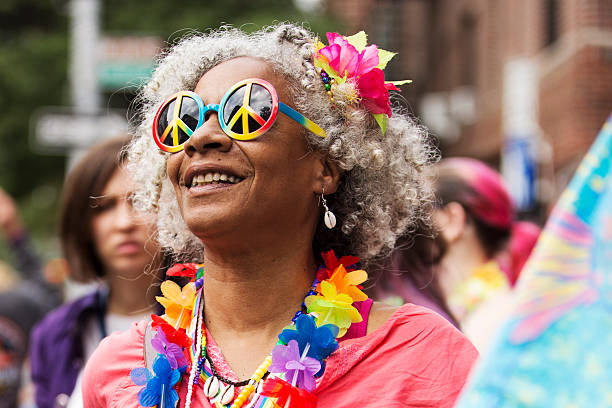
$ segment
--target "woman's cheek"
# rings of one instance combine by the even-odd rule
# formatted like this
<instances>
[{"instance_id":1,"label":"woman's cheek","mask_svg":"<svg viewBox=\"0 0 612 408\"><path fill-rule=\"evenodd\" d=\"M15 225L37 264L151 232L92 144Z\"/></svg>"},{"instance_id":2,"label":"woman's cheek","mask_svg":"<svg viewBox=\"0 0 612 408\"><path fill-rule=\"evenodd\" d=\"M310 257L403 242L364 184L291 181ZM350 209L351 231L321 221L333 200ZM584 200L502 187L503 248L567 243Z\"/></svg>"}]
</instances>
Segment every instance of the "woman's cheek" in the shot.
<instances>
[{"instance_id":1,"label":"woman's cheek","mask_svg":"<svg viewBox=\"0 0 612 408\"><path fill-rule=\"evenodd\" d=\"M179 183L178 176L179 178L179 170L181 161L179 157L177 157L183 153L176 153L169 156L166 163L166 171L170 180L175 187L177 187Z\"/></svg>"}]
</instances>

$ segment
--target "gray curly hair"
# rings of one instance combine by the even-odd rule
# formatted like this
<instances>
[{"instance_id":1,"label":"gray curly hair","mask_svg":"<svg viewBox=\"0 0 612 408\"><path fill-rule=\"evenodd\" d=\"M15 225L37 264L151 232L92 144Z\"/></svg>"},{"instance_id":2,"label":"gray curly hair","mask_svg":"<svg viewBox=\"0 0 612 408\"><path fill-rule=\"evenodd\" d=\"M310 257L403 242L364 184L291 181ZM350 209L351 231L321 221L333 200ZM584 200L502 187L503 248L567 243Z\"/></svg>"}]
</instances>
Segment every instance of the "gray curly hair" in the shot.
<instances>
[{"instance_id":1,"label":"gray curly hair","mask_svg":"<svg viewBox=\"0 0 612 408\"><path fill-rule=\"evenodd\" d=\"M367 261L392 249L398 236L410 231L420 222L427 222L433 198L424 170L437 156L437 152L428 142L426 130L414 122L406 113L395 107L384 135L370 113L352 103L350 97L355 85L347 82L344 89L338 85L334 91L334 107L313 64L314 36L309 30L292 24L277 24L248 35L233 27L224 27L206 34L192 34L180 41L161 57L152 78L139 95L142 107L134 138L128 150L128 167L135 179L137 188L133 197L138 209L158 212L159 242L183 261L202 261L203 245L189 230L181 217L173 187L166 173L166 154L154 144L150 129L157 109L171 94L181 90L193 90L203 74L216 65L239 56L257 57L268 62L274 72L284 77L290 85L295 108L326 130L327 138L320 138L305 130L305 135L312 149L332 159L343 171L339 190L327 198L330 209L336 214L341 227L330 231L319 223L313 245L316 250L333 249L358 256Z\"/></svg>"}]
</instances>

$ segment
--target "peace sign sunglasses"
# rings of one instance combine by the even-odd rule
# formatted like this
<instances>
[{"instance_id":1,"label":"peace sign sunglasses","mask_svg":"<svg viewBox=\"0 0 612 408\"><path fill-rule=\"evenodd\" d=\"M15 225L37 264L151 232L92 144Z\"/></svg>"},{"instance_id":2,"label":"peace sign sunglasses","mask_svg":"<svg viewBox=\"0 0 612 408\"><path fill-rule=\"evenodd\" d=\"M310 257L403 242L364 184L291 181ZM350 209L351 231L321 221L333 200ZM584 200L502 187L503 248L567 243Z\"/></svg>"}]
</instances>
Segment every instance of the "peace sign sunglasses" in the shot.
<instances>
[{"instance_id":1,"label":"peace sign sunglasses","mask_svg":"<svg viewBox=\"0 0 612 408\"><path fill-rule=\"evenodd\" d=\"M249 78L236 83L225 94L219 104L209 104L205 105L199 95L190 91L180 91L171 96L159 107L153 122L153 133L154 141L161 150L172 153L182 150L186 142L198 128L202 126L207 119L207 114L212 111L217 113L219 124L224 133L233 139L245 141L255 139L269 130L275 121L279 110L283 113L315 134L321 137L326 137L325 131L312 121L279 100L275 88L267 81L255 78Z\"/></svg>"}]
</instances>

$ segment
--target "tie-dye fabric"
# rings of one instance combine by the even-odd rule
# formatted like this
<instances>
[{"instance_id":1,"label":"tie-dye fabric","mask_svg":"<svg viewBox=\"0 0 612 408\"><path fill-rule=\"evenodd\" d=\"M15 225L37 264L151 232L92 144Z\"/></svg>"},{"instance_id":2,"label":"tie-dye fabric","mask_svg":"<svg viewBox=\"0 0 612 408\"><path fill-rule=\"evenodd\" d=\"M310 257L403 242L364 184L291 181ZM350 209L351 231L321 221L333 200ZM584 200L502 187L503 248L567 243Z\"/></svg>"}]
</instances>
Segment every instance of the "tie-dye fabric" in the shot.
<instances>
[{"instance_id":1,"label":"tie-dye fabric","mask_svg":"<svg viewBox=\"0 0 612 408\"><path fill-rule=\"evenodd\" d=\"M496 407L612 407L612 144L612 115L605 125L554 209L535 249L522 274L517 287L515 299L517 306L512 316L498 335L490 353L479 363L457 406L461 408Z\"/></svg>"}]
</instances>

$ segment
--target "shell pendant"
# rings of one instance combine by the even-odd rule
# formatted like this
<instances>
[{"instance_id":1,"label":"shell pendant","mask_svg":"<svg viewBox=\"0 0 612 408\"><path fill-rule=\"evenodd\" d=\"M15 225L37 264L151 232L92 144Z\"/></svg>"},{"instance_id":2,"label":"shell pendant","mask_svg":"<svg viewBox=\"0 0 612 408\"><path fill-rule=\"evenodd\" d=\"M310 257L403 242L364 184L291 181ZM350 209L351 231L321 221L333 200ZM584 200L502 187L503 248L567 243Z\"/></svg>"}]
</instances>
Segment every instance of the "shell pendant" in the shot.
<instances>
[{"instance_id":1,"label":"shell pendant","mask_svg":"<svg viewBox=\"0 0 612 408\"><path fill-rule=\"evenodd\" d=\"M210 399L215 397L218 393L220 388L220 383L218 379L214 376L210 376L206 381L204 385L204 395L208 398Z\"/></svg>"},{"instance_id":2,"label":"shell pendant","mask_svg":"<svg viewBox=\"0 0 612 408\"><path fill-rule=\"evenodd\" d=\"M213 405L217 402L219 402L223 405L226 405L233 401L235 394L235 387L232 385L226 385L220 382L219 381L220 387L217 394L213 398L209 397L211 405ZM213 378L217 377L210 377Z\"/></svg>"},{"instance_id":3,"label":"shell pendant","mask_svg":"<svg viewBox=\"0 0 612 408\"><path fill-rule=\"evenodd\" d=\"M327 210L324 214L324 222L328 229L332 229L335 227L336 223L336 218L334 214L331 211Z\"/></svg>"}]
</instances>

